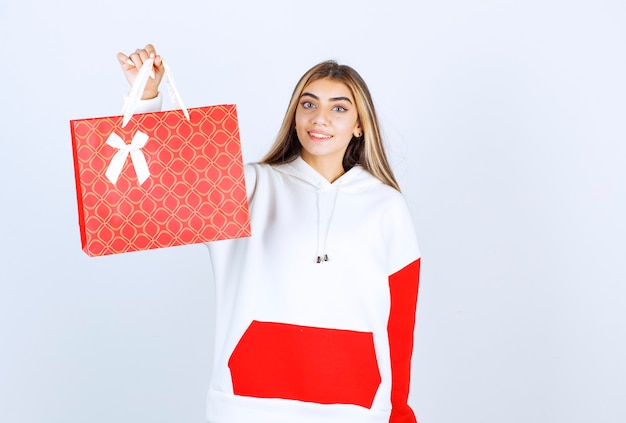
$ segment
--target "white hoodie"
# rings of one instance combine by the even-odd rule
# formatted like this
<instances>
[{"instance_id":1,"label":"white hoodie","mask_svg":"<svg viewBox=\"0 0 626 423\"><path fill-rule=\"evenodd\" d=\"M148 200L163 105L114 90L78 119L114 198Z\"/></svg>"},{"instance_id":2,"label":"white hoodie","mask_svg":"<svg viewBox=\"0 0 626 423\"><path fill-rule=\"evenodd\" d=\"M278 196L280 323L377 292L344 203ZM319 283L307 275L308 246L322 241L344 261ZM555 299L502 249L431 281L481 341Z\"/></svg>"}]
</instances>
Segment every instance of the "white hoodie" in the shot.
<instances>
[{"instance_id":1,"label":"white hoodie","mask_svg":"<svg viewBox=\"0 0 626 423\"><path fill-rule=\"evenodd\" d=\"M415 417L407 404L420 257L411 217L403 196L357 165L331 184L300 158L290 163L276 166L255 164L245 166L250 210L252 237L209 243L216 285L217 320L216 325L215 359L207 403L207 419L211 423L415 422Z\"/></svg>"},{"instance_id":2,"label":"white hoodie","mask_svg":"<svg viewBox=\"0 0 626 423\"><path fill-rule=\"evenodd\" d=\"M352 168L332 184L299 157L293 162L277 166L250 164L245 167L252 237L208 243L216 286L216 319L215 358L207 402L207 420L212 423L415 423L415 416L407 403L420 265L420 256L410 212L402 194L381 182L360 166ZM156 99L140 102L137 113L161 110L160 94Z\"/></svg>"}]
</instances>

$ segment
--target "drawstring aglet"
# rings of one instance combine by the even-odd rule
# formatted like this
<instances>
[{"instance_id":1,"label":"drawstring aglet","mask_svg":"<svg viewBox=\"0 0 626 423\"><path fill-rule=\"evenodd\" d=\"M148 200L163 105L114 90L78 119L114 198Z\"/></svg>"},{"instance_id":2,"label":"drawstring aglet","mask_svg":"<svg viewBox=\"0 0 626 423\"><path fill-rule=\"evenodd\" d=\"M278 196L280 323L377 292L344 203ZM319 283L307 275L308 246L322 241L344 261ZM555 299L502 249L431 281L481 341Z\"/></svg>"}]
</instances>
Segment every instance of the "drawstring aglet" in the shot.
<instances>
[{"instance_id":1,"label":"drawstring aglet","mask_svg":"<svg viewBox=\"0 0 626 423\"><path fill-rule=\"evenodd\" d=\"M327 254L325 254L323 258L321 256L317 256L316 263L320 264L321 262L322 264L322 259L325 262L329 261L329 259Z\"/></svg>"}]
</instances>

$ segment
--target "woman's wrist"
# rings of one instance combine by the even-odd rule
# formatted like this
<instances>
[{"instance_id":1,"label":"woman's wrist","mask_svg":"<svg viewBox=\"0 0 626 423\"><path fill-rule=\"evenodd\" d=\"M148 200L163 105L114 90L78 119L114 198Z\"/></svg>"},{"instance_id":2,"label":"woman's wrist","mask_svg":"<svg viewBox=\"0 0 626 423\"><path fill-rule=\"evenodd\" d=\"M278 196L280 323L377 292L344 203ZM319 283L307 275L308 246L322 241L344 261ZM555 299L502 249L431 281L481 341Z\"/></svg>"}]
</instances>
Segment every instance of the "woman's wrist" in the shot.
<instances>
[{"instance_id":1,"label":"woman's wrist","mask_svg":"<svg viewBox=\"0 0 626 423\"><path fill-rule=\"evenodd\" d=\"M150 100L156 98L158 95L158 90L152 91L154 90L145 90L141 98L141 100Z\"/></svg>"}]
</instances>

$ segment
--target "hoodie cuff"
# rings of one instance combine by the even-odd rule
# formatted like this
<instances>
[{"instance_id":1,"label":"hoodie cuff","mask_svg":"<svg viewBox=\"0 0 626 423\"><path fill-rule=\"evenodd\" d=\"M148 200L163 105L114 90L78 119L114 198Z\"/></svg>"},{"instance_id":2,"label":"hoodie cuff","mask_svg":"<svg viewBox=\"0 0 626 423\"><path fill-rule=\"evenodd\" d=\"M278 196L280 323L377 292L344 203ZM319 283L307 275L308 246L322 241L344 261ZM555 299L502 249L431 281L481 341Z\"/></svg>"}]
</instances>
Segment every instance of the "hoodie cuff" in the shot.
<instances>
[{"instance_id":1,"label":"hoodie cuff","mask_svg":"<svg viewBox=\"0 0 626 423\"><path fill-rule=\"evenodd\" d=\"M146 100L139 100L139 101L134 112L136 114L143 113L158 112L162 110L162 94L159 92L156 97ZM128 95L124 95L124 101L126 102Z\"/></svg>"}]
</instances>

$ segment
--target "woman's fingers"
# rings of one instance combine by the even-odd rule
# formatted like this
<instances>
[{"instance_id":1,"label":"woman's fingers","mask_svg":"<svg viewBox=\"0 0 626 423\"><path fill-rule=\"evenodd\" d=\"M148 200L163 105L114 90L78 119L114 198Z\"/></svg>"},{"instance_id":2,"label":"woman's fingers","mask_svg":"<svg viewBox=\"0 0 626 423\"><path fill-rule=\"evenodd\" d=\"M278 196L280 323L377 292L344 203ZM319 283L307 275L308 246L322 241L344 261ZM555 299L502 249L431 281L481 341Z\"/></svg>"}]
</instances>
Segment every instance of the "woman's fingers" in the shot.
<instances>
[{"instance_id":1,"label":"woman's fingers","mask_svg":"<svg viewBox=\"0 0 626 423\"><path fill-rule=\"evenodd\" d=\"M144 50L148 57L157 57L156 50L152 44L148 44L144 47L143 51Z\"/></svg>"},{"instance_id":2,"label":"woman's fingers","mask_svg":"<svg viewBox=\"0 0 626 423\"><path fill-rule=\"evenodd\" d=\"M148 58L147 54L142 54L139 50L134 53L132 53L129 57L128 63L134 66L138 69L140 69L141 68L143 64Z\"/></svg>"},{"instance_id":3,"label":"woman's fingers","mask_svg":"<svg viewBox=\"0 0 626 423\"><path fill-rule=\"evenodd\" d=\"M156 54L156 50L152 44L147 44L143 49L139 49L127 56L121 52L117 54L118 61L129 83L132 85L139 71L145 62L150 58L154 58L153 68L151 71L151 76L146 85L142 98L152 98L158 94L158 88L164 73L164 67L161 57Z\"/></svg>"}]
</instances>

